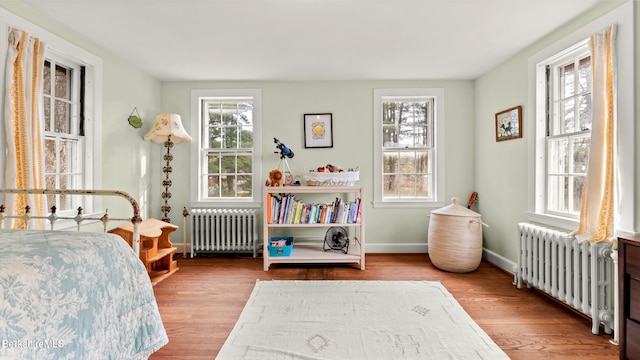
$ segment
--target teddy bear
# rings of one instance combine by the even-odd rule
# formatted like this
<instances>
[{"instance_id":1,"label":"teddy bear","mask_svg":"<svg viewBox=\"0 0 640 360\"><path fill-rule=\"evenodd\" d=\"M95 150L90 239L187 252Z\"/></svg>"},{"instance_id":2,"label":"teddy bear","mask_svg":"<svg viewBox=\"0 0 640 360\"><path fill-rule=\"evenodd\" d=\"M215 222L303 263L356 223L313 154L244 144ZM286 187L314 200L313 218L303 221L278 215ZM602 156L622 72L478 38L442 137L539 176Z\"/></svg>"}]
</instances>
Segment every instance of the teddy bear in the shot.
<instances>
[{"instance_id":1,"label":"teddy bear","mask_svg":"<svg viewBox=\"0 0 640 360\"><path fill-rule=\"evenodd\" d=\"M278 169L274 169L269 172L268 178L265 183L266 186L281 186L282 182L283 176L282 172Z\"/></svg>"}]
</instances>

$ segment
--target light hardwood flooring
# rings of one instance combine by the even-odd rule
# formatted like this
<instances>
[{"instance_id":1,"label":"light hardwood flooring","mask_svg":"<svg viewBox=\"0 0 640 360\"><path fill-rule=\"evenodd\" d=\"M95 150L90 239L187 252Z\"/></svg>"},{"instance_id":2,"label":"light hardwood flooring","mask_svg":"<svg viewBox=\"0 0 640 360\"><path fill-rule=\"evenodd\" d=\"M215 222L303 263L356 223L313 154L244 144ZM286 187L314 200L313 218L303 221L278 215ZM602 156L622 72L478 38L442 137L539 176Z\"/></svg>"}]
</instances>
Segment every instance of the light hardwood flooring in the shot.
<instances>
[{"instance_id":1,"label":"light hardwood flooring","mask_svg":"<svg viewBox=\"0 0 640 360\"><path fill-rule=\"evenodd\" d=\"M257 280L421 280L440 281L484 331L513 359L552 359L613 360L619 357L618 347L610 344L611 334L592 335L589 320L533 290L517 289L512 283L513 277L489 263L482 262L477 271L465 274L456 274L438 270L430 262L426 254L366 254L366 270L362 271L348 265L273 265L269 271L263 271L262 259L235 257L199 257L192 259L178 257L179 271L154 287L158 304L169 338L170 343L151 356L150 360L201 359L214 359L237 320Z\"/></svg>"}]
</instances>

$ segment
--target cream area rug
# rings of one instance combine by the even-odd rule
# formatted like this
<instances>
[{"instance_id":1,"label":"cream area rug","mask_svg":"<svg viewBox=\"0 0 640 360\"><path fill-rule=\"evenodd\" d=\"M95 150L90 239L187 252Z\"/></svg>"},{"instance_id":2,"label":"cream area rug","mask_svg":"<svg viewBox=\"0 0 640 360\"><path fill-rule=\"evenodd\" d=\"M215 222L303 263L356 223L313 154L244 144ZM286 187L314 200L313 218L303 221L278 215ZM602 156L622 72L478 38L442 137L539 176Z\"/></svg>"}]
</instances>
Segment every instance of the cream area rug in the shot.
<instances>
[{"instance_id":1,"label":"cream area rug","mask_svg":"<svg viewBox=\"0 0 640 360\"><path fill-rule=\"evenodd\" d=\"M478 359L508 359L508 357L470 317L440 282L414 281L258 281L237 322L218 355L219 360L257 359L262 360L324 359L339 360L453 359L467 360Z\"/></svg>"}]
</instances>

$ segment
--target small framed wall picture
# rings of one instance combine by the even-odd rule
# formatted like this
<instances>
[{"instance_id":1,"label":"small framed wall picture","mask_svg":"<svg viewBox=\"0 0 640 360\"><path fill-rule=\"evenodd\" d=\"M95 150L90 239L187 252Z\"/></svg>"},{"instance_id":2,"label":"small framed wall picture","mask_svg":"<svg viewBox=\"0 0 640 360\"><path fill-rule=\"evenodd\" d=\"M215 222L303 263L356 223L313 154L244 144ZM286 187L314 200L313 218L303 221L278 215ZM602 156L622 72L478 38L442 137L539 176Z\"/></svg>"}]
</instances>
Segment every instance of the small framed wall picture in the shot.
<instances>
[{"instance_id":1,"label":"small framed wall picture","mask_svg":"<svg viewBox=\"0 0 640 360\"><path fill-rule=\"evenodd\" d=\"M496 141L501 141L522 138L522 106L518 106L499 112L495 114Z\"/></svg>"},{"instance_id":2,"label":"small framed wall picture","mask_svg":"<svg viewBox=\"0 0 640 360\"><path fill-rule=\"evenodd\" d=\"M329 148L333 147L333 140L332 117L332 113L320 113L318 114L304 114L304 124L305 148Z\"/></svg>"}]
</instances>

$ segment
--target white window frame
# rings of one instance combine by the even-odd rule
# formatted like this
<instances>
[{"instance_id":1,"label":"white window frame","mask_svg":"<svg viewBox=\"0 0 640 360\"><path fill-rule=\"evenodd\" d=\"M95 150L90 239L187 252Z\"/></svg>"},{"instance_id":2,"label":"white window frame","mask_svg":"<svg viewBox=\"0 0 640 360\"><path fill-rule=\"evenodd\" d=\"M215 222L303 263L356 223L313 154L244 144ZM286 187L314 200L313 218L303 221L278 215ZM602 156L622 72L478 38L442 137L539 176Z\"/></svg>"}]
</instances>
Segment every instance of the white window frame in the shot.
<instances>
[{"instance_id":1,"label":"white window frame","mask_svg":"<svg viewBox=\"0 0 640 360\"><path fill-rule=\"evenodd\" d=\"M549 142L558 138L565 138L570 142L574 137L583 136L591 137L591 129L581 132L577 132L557 134L546 134L551 131L550 126L558 126L557 122L564 114L555 114L554 102L557 101L559 96L558 91L562 79L558 74L557 70L571 62L575 63L576 59L585 57L590 55L589 39L584 39L578 43L559 53L537 64L537 87L536 92L547 100L543 105L541 99L537 99L537 106L545 106L537 109L537 113L548 112L545 129L536 127L536 132L539 133L545 130L545 147L536 147L536 159L540 160L545 159L545 176L544 180L545 188L545 196L542 203L543 213L556 217L574 221L579 219L579 214L573 214L568 209L566 213L558 211L549 208L548 202L549 198L548 194L549 186L548 182L551 177L549 173L549 156L547 153L549 146ZM578 66L575 69L575 77L578 78ZM574 96L579 95L577 87ZM547 74L547 67L552 75ZM542 166L542 161L539 162L538 166ZM574 172L570 168L569 173ZM573 159L570 155L568 159ZM581 204L577 204L578 209ZM572 185L568 186L571 190ZM550 86L547 82L551 82ZM571 198L569 202L571 205Z\"/></svg>"},{"instance_id":2,"label":"white window frame","mask_svg":"<svg viewBox=\"0 0 640 360\"><path fill-rule=\"evenodd\" d=\"M45 45L45 58L53 55L65 58L85 67L85 134L84 147L81 151L83 158L83 170L84 177L81 186L87 189L101 189L102 181L102 173L100 164L102 163L102 109L103 87L103 63L101 58L4 9L0 8L0 25L7 31L0 41L0 48L3 52L0 58L0 64L4 70L6 65L6 55L8 32L12 29L19 29L27 32L31 35L40 38ZM87 216L94 216L103 211L101 199L97 197L85 196L82 200L83 214ZM61 220L56 223L55 227L63 229L77 225L73 220L65 221ZM6 144L4 126L0 132L0 147L5 148ZM0 168L3 175L0 184L4 185L4 173L5 163L3 158L0 162ZM70 210L59 213L59 216L75 215L76 210ZM0 87L0 94L4 100L4 87ZM0 77L4 78L4 71Z\"/></svg>"},{"instance_id":3,"label":"white window frame","mask_svg":"<svg viewBox=\"0 0 640 360\"><path fill-rule=\"evenodd\" d=\"M199 207L208 208L260 208L262 201L262 188L261 184L262 174L262 125L262 98L260 89L196 89L191 91L191 128L194 139L191 143L191 176L190 207L195 208ZM202 186L202 172L203 156L206 155L202 147L203 127L201 123L201 99L206 98L244 98L252 98L253 108L253 168L252 197L231 199L217 199L205 198L201 192Z\"/></svg>"},{"instance_id":4,"label":"white window frame","mask_svg":"<svg viewBox=\"0 0 640 360\"><path fill-rule=\"evenodd\" d=\"M443 88L390 88L388 89L374 89L373 98L373 131L374 139L373 143L374 197L373 206L382 208L386 207L393 208L420 208L439 207L444 205L444 113L445 101ZM433 167L434 173L435 196L434 200L414 199L384 199L383 194L383 174L382 161L383 157L382 128L382 103L384 97L430 97L435 99L434 110L435 114L434 127L434 159L435 163Z\"/></svg>"},{"instance_id":5,"label":"white window frame","mask_svg":"<svg viewBox=\"0 0 640 360\"><path fill-rule=\"evenodd\" d=\"M635 166L634 139L635 130L634 97L634 82L633 23L634 6L633 1L626 3L561 39L530 57L528 61L528 118L532 120L528 122L529 145L528 152L529 173L528 194L528 220L534 222L570 231L577 230L579 219L545 212L546 203L546 137L545 89L546 83L544 74L546 64L555 57L573 49L593 34L604 29L612 24L617 24L616 56L617 60L617 132L618 144L616 160L616 204L615 229L632 232L637 228L635 221L635 195L634 170ZM620 196L623 190L625 196Z\"/></svg>"}]
</instances>

